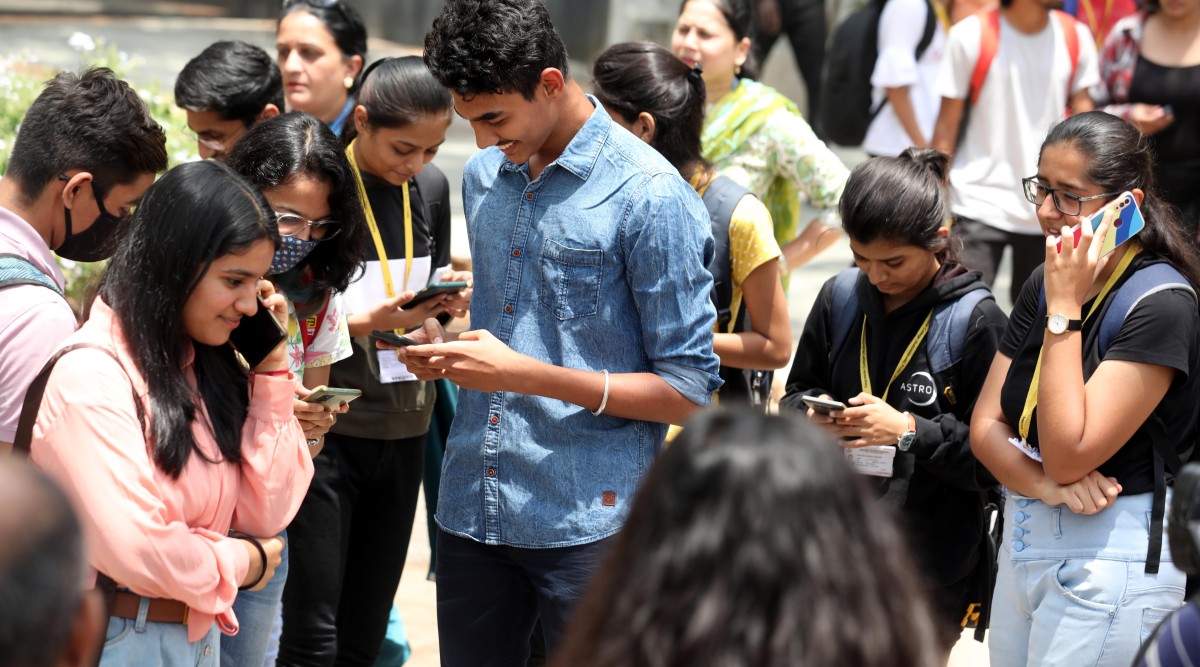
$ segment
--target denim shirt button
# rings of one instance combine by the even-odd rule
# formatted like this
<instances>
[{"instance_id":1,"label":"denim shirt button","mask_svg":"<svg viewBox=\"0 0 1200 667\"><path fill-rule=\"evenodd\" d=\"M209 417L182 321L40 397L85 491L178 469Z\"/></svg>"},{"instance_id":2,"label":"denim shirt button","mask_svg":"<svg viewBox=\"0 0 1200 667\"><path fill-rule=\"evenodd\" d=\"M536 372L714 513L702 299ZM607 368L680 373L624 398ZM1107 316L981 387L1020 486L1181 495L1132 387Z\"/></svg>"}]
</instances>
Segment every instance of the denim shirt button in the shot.
<instances>
[{"instance_id":1,"label":"denim shirt button","mask_svg":"<svg viewBox=\"0 0 1200 667\"><path fill-rule=\"evenodd\" d=\"M1017 522L1023 522L1031 516L1027 514L1020 511L1016 513L1015 518Z\"/></svg>"},{"instance_id":2,"label":"denim shirt button","mask_svg":"<svg viewBox=\"0 0 1200 667\"><path fill-rule=\"evenodd\" d=\"M521 251L518 247L517 249L513 249L512 254L515 257L520 257L521 255Z\"/></svg>"},{"instance_id":3,"label":"denim shirt button","mask_svg":"<svg viewBox=\"0 0 1200 667\"><path fill-rule=\"evenodd\" d=\"M493 415L489 418L489 422L494 425L499 423L500 419L497 415Z\"/></svg>"},{"instance_id":4,"label":"denim shirt button","mask_svg":"<svg viewBox=\"0 0 1200 667\"><path fill-rule=\"evenodd\" d=\"M511 304L507 304L504 308L504 312L510 314L513 312L513 308Z\"/></svg>"},{"instance_id":5,"label":"denim shirt button","mask_svg":"<svg viewBox=\"0 0 1200 667\"><path fill-rule=\"evenodd\" d=\"M1018 506L1021 508L1026 508L1032 501L1028 499L1022 499L1018 501Z\"/></svg>"},{"instance_id":6,"label":"denim shirt button","mask_svg":"<svg viewBox=\"0 0 1200 667\"><path fill-rule=\"evenodd\" d=\"M1026 548L1026 544L1022 541L1017 541L1013 543L1013 549L1018 552L1022 551Z\"/></svg>"},{"instance_id":7,"label":"denim shirt button","mask_svg":"<svg viewBox=\"0 0 1200 667\"><path fill-rule=\"evenodd\" d=\"M494 468L488 468L487 471L487 476L490 477L495 477L495 472Z\"/></svg>"},{"instance_id":8,"label":"denim shirt button","mask_svg":"<svg viewBox=\"0 0 1200 667\"><path fill-rule=\"evenodd\" d=\"M1013 537L1018 539L1024 537L1029 531L1019 526L1014 527L1013 533Z\"/></svg>"},{"instance_id":9,"label":"denim shirt button","mask_svg":"<svg viewBox=\"0 0 1200 667\"><path fill-rule=\"evenodd\" d=\"M535 196L532 192L526 192L524 196L524 197L527 201L531 201L534 200Z\"/></svg>"}]
</instances>

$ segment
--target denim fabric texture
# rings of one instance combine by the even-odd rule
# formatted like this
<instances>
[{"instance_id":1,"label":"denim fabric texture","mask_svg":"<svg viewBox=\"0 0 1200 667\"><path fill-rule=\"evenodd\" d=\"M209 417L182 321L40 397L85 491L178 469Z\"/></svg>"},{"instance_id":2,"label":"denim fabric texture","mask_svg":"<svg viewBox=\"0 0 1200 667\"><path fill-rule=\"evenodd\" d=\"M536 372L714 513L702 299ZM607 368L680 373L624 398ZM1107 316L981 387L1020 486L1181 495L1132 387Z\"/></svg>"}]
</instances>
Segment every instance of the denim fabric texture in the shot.
<instances>
[{"instance_id":1,"label":"denim fabric texture","mask_svg":"<svg viewBox=\"0 0 1200 667\"><path fill-rule=\"evenodd\" d=\"M705 266L714 249L708 214L698 195L657 152L615 124L592 97L596 109L561 154L532 182L528 166L510 163L498 148L490 147L474 155L465 167L463 191L475 281L471 326L488 331L518 352L558 366L593 371L655 373L690 400L704 406L721 383L711 342L716 313L709 297L713 281ZM614 534L624 520L637 485L662 445L667 425L592 414L588 409L558 400L506 392L485 393L463 389L449 438L436 519L441 528L452 534L493 545L539 548L574 546Z\"/></svg>"},{"instance_id":2,"label":"denim fabric texture","mask_svg":"<svg viewBox=\"0 0 1200 667\"><path fill-rule=\"evenodd\" d=\"M1140 646L1163 619L1182 604L1186 576L1172 564L1168 541L1164 535L1160 571L1156 574L1144 573L1149 534L1152 493L1120 496L1111 506L1092 516L1076 515L1063 505L1058 507L1010 493L1004 509L1004 538L1000 553L989 635L990 660L993 667L1040 665L1126 667L1131 664Z\"/></svg>"},{"instance_id":3,"label":"denim fabric texture","mask_svg":"<svg viewBox=\"0 0 1200 667\"><path fill-rule=\"evenodd\" d=\"M273 667L278 652L279 636L282 625L282 599L289 567L289 550L286 530L279 534L285 541L280 564L265 587L259 590L239 590L232 609L239 622L239 632L235 635L221 635L221 666L226 667Z\"/></svg>"},{"instance_id":4,"label":"denim fabric texture","mask_svg":"<svg viewBox=\"0 0 1200 667\"><path fill-rule=\"evenodd\" d=\"M136 665L155 665L159 667L217 667L220 662L220 634L215 623L210 628L207 634L195 643L188 643L188 628L184 624L151 622L145 620L147 605L143 604L141 616L137 619L128 619L112 616L108 623L100 663L101 667L126 667Z\"/></svg>"}]
</instances>

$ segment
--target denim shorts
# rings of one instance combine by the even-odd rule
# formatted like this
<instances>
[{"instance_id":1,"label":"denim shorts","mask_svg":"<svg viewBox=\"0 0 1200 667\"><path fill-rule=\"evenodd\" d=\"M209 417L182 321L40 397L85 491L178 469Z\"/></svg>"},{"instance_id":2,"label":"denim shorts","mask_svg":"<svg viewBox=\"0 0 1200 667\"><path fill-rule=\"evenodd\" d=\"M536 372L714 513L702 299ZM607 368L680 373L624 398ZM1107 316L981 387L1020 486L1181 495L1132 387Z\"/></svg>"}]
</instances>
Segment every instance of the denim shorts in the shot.
<instances>
[{"instance_id":1,"label":"denim shorts","mask_svg":"<svg viewBox=\"0 0 1200 667\"><path fill-rule=\"evenodd\" d=\"M218 667L220 660L220 634L214 622L207 634L195 643L188 642L188 626L178 623L149 622L144 619L147 606L143 604L139 619L129 619L112 616L108 622L100 665L104 667L124 667L138 665L155 665L163 667Z\"/></svg>"},{"instance_id":2,"label":"denim shorts","mask_svg":"<svg viewBox=\"0 0 1200 667\"><path fill-rule=\"evenodd\" d=\"M1142 643L1164 617L1183 603L1185 575L1172 564L1169 546L1164 536L1159 573L1145 574L1152 498L1150 493L1118 497L1112 505L1093 516L1077 515L1064 506L1053 506L1009 492L1004 511L1004 536L1000 551L989 633L990 660L993 667L1022 667L1026 665L1101 666L1129 667Z\"/></svg>"}]
</instances>

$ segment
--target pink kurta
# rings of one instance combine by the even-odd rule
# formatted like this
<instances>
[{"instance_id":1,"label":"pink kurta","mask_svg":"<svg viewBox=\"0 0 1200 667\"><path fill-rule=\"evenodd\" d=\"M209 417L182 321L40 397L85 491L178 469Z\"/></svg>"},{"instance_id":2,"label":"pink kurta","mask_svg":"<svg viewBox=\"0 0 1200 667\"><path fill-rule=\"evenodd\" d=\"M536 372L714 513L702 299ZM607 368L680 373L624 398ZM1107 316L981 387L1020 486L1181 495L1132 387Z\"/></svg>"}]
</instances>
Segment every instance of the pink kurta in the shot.
<instances>
[{"instance_id":1,"label":"pink kurta","mask_svg":"<svg viewBox=\"0 0 1200 667\"><path fill-rule=\"evenodd\" d=\"M86 342L114 348L121 366L100 350L80 349L65 355L52 373L33 432L32 460L64 486L80 515L86 538L90 565L139 595L178 600L190 606L188 641L200 640L216 620L222 633L234 634L239 626L231 607L250 565L246 546L241 540L225 537L230 528L263 538L278 534L295 516L312 478L313 467L300 426L293 413L293 381L285 377L252 376L249 408L242 439L242 465L219 462L220 452L202 409L192 430L202 457L194 451L177 480L154 465L135 409L131 381L150 418L150 403L145 382L127 352L124 336L112 310L98 298L85 325L63 344ZM195 381L190 350L184 369L193 385Z\"/></svg>"}]
</instances>

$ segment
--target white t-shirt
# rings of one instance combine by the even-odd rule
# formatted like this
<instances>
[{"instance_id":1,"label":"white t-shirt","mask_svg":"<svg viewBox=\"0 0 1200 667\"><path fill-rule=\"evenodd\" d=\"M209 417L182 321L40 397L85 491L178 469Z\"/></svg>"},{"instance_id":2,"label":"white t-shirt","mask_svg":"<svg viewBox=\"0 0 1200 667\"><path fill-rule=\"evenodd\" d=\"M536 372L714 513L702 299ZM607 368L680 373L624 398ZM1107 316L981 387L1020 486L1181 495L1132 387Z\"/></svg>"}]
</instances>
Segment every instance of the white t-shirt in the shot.
<instances>
[{"instance_id":1,"label":"white t-shirt","mask_svg":"<svg viewBox=\"0 0 1200 667\"><path fill-rule=\"evenodd\" d=\"M910 98L919 128L927 141L931 138L940 106L940 99L936 86L939 69L946 46L946 31L936 16L931 17L926 0L888 0L881 13L878 32L878 58L870 81L874 87L873 104L878 106L885 98L885 88L908 86ZM894 156L911 146L912 142L891 105L886 103L871 123L863 142L863 149L869 154ZM935 22L935 32L929 45L917 61L916 51L926 28L926 21L931 19Z\"/></svg>"},{"instance_id":2,"label":"white t-shirt","mask_svg":"<svg viewBox=\"0 0 1200 667\"><path fill-rule=\"evenodd\" d=\"M1033 207L1022 194L1020 179L1036 173L1038 151L1049 129L1065 115L1071 62L1058 20L1052 16L1045 29L1036 34L1019 33L1001 14L998 47L976 103L971 107L968 127L956 150L951 172L952 209L955 214L976 219L1004 231L1032 235L1041 233ZM968 99L970 80L980 52L981 23L979 14L966 18L951 28L945 55L936 85L940 96L956 99ZM1080 57L1070 89L1071 95L1098 83L1097 53L1090 30L1081 22L1076 23Z\"/></svg>"}]
</instances>

